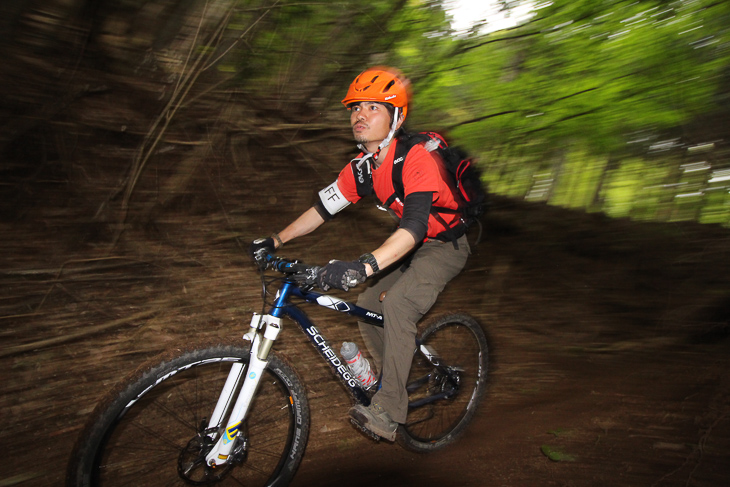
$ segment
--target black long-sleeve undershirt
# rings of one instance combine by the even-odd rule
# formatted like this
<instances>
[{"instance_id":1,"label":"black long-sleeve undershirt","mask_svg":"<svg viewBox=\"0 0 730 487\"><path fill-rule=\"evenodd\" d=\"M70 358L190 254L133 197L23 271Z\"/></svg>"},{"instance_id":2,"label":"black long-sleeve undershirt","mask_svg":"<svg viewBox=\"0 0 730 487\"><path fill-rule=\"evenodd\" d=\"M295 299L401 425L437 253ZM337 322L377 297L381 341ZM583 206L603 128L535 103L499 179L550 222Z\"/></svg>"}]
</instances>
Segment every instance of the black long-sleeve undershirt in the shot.
<instances>
[{"instance_id":1,"label":"black long-sleeve undershirt","mask_svg":"<svg viewBox=\"0 0 730 487\"><path fill-rule=\"evenodd\" d=\"M399 227L411 233L417 243L421 242L425 238L428 228L428 221L432 204L433 192L415 192L410 194L405 198L403 214Z\"/></svg>"}]
</instances>

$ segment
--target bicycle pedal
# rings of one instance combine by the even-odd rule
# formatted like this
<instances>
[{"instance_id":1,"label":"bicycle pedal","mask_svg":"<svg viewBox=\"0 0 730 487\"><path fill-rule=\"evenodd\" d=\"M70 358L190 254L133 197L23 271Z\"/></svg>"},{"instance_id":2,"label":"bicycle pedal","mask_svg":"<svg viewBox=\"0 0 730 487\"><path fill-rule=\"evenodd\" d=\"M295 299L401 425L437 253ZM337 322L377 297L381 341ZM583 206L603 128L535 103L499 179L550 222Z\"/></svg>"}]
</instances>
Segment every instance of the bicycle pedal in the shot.
<instances>
[{"instance_id":1,"label":"bicycle pedal","mask_svg":"<svg viewBox=\"0 0 730 487\"><path fill-rule=\"evenodd\" d=\"M350 418L350 422L359 430L366 436L375 441L378 442L381 440L381 437L378 435L369 430L362 425L353 418Z\"/></svg>"}]
</instances>

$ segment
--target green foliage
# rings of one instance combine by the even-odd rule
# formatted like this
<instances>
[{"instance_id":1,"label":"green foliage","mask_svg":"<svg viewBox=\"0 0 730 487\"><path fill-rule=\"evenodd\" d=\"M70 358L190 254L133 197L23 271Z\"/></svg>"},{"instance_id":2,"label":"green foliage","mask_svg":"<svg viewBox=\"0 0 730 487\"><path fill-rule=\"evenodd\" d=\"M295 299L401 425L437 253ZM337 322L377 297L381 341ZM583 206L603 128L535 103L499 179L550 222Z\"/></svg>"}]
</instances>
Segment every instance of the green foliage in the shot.
<instances>
[{"instance_id":1,"label":"green foliage","mask_svg":"<svg viewBox=\"0 0 730 487\"><path fill-rule=\"evenodd\" d=\"M730 4L708 0L636 2L621 0L598 2L557 0L537 10L535 18L516 29L463 39L452 39L447 43L452 55L441 58L438 68L416 92L428 102L428 111L416 114L419 124L450 128L453 136L481 158L491 189L498 192L545 200L565 206L607 211L610 215L643 218L684 219L696 216L706 221L728 222L727 184L718 186L709 197L675 195L674 190L685 188L674 180L670 168L683 163L675 156L667 165L647 156L646 147L718 110L717 101L727 87L727 68L730 63ZM619 159L618 169L607 168L608 159ZM711 204L712 210L698 212L696 208ZM691 183L701 189L703 183Z\"/></svg>"},{"instance_id":2,"label":"green foliage","mask_svg":"<svg viewBox=\"0 0 730 487\"><path fill-rule=\"evenodd\" d=\"M685 218L688 211L666 211L657 207L678 203L666 189L677 183L678 157L665 164L647 156L648 145L681 130L705 114L716 112L718 96L728 89L727 68L730 63L730 3L711 0L659 0L640 2L625 0L560 0L535 6L534 17L515 29L455 37L439 0L392 0L317 2L242 0L230 20L229 40L244 39L221 61L220 70L234 73L238 88L270 107L301 113L315 110L341 118L339 101L352 77L370 64L394 64L412 79L415 101L410 105L408 124L413 129L429 128L442 131L479 158L492 191L538 199L565 206L607 211L610 215L646 218ZM722 185L701 201L714 209L695 214L705 221L728 221L727 194ZM684 206L694 208L697 202L689 198Z\"/></svg>"},{"instance_id":3,"label":"green foliage","mask_svg":"<svg viewBox=\"0 0 730 487\"><path fill-rule=\"evenodd\" d=\"M589 144L595 153L605 153L622 149L628 135L639 130L649 129L660 131L676 128L698 114L712 109L712 96L717 92L723 67L728 65L730 52L721 46L728 40L728 28L714 20L719 15L727 17L728 6L707 1L685 2L634 2L615 0L607 3L558 1L538 11L539 18L512 32L492 34L454 62L461 83L479 91L480 96L469 97L472 118L453 117L455 124L503 113L477 122L483 134L495 134L484 141L493 144L514 144L526 137L539 141L534 147L541 152L579 139ZM450 70L444 77L444 85L450 84L456 75Z\"/></svg>"},{"instance_id":4,"label":"green foliage","mask_svg":"<svg viewBox=\"0 0 730 487\"><path fill-rule=\"evenodd\" d=\"M572 462L576 461L576 457L573 455L565 453L562 449L557 448L546 445L542 445L540 449L542 453L552 461L557 462Z\"/></svg>"}]
</instances>

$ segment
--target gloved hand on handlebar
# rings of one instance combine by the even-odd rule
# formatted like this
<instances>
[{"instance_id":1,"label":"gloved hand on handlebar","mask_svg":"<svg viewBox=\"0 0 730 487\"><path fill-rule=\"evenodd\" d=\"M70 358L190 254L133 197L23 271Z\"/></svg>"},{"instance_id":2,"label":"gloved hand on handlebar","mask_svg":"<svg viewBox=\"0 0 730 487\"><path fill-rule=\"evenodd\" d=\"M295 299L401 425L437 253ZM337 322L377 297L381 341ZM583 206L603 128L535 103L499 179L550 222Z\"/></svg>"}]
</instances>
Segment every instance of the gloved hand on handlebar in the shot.
<instances>
[{"instance_id":1,"label":"gloved hand on handlebar","mask_svg":"<svg viewBox=\"0 0 730 487\"><path fill-rule=\"evenodd\" d=\"M249 254L261 271L265 270L268 264L266 254L273 254L276 249L273 236L268 238L260 238L253 241L249 246L248 250Z\"/></svg>"},{"instance_id":2,"label":"gloved hand on handlebar","mask_svg":"<svg viewBox=\"0 0 730 487\"><path fill-rule=\"evenodd\" d=\"M362 262L356 261L349 262L333 260L319 270L316 281L318 286L325 291L334 288L346 291L360 283L364 283L367 277L365 266Z\"/></svg>"},{"instance_id":3,"label":"gloved hand on handlebar","mask_svg":"<svg viewBox=\"0 0 730 487\"><path fill-rule=\"evenodd\" d=\"M252 259L255 259L256 253L258 251L261 249L265 249L267 251L271 253L275 253L275 243L273 237L266 238L261 238L257 239L250 243L248 251Z\"/></svg>"}]
</instances>

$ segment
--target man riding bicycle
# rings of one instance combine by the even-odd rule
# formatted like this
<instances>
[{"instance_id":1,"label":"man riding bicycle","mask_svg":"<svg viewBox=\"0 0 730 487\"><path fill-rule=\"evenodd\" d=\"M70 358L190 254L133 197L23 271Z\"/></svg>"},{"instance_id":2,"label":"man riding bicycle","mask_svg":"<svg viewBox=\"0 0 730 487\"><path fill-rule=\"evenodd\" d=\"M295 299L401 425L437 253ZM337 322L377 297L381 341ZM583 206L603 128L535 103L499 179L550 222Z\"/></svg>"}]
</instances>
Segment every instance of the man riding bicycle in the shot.
<instances>
[{"instance_id":1,"label":"man riding bicycle","mask_svg":"<svg viewBox=\"0 0 730 487\"><path fill-rule=\"evenodd\" d=\"M387 440L394 441L398 423L405 423L408 405L406 386L415 347L416 324L432 306L447 283L463 269L470 252L453 182L439 155L423 143L414 145L403 159L394 160L397 145L403 142L402 126L407 114L409 98L408 82L397 69L386 67L375 67L366 70L355 78L342 102L349 109L353 134L362 153L340 172L336 181L322 190L316 203L279 233L253 242L250 248L252 253L263 247L273 251L292 239L308 234L369 192L366 187L400 219L399 227L378 248L354 261L331 260L317 275L317 284L325 290L332 288L347 290L373 276L373 284L358 297L357 305L383 314L384 329L360 322L360 331L381 376L380 387L368 407L357 405L350 409L349 415L358 425ZM402 163L403 202L397 194L393 181L393 167Z\"/></svg>"}]
</instances>

